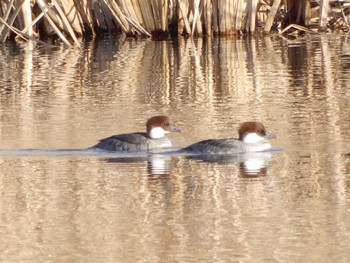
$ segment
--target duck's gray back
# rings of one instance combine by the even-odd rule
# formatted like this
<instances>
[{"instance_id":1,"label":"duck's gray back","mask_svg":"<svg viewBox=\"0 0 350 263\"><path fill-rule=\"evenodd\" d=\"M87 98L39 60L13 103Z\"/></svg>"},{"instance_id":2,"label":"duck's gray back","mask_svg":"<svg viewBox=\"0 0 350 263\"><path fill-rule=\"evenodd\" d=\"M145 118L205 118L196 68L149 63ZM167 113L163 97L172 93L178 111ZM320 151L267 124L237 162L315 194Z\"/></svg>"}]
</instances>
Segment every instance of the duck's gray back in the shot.
<instances>
[{"instance_id":1,"label":"duck's gray back","mask_svg":"<svg viewBox=\"0 0 350 263\"><path fill-rule=\"evenodd\" d=\"M181 150L183 152L189 153L204 154L225 154L230 155L240 153L261 151L269 149L271 146L267 140L261 143L257 143L253 144L245 143L237 139L231 138L227 138L229 139L207 140L198 142L191 145Z\"/></svg>"},{"instance_id":2,"label":"duck's gray back","mask_svg":"<svg viewBox=\"0 0 350 263\"><path fill-rule=\"evenodd\" d=\"M161 148L166 147L170 147L171 143L169 139L165 137L158 139L152 139L148 138L147 133L138 132L140 133L135 133L115 135L108 137L103 139L98 143L92 147L109 151L128 151L132 152L137 151L147 151L151 149Z\"/></svg>"}]
</instances>

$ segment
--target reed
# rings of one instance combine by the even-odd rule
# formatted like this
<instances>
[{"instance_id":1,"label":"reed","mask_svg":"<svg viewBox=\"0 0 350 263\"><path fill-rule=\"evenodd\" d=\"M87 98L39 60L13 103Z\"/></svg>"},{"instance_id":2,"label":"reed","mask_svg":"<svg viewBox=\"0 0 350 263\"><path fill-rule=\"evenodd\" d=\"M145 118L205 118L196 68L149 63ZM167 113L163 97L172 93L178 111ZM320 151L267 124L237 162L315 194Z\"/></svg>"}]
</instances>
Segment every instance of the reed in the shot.
<instances>
[{"instance_id":1,"label":"reed","mask_svg":"<svg viewBox=\"0 0 350 263\"><path fill-rule=\"evenodd\" d=\"M323 31L327 29L349 31L349 26L347 22L350 11L350 6L344 1L330 0L204 0L67 0L1 0L0 5L0 41L3 42L10 37L27 35L41 40L45 35L56 36L69 47L74 43L79 47L79 37L98 34L101 32L115 34L124 34L130 36L153 37L165 37L178 35L189 36L209 36L216 35L221 36L243 34L253 34L259 31L270 33L272 29L281 31L291 25L297 25L290 27L297 30L298 26L305 27L312 30Z\"/></svg>"},{"instance_id":2,"label":"reed","mask_svg":"<svg viewBox=\"0 0 350 263\"><path fill-rule=\"evenodd\" d=\"M327 29L328 16L329 8L329 0L322 0L321 2L320 0L319 17L319 29L322 31L326 31Z\"/></svg>"}]
</instances>

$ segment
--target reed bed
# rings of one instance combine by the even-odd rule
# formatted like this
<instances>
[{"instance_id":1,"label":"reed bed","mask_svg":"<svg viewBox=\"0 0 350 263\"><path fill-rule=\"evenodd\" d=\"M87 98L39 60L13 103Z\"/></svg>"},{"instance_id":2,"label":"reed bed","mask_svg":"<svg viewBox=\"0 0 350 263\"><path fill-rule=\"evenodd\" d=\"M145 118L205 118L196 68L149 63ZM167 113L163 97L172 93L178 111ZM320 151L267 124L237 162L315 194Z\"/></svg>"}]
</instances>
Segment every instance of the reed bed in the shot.
<instances>
[{"instance_id":1,"label":"reed bed","mask_svg":"<svg viewBox=\"0 0 350 263\"><path fill-rule=\"evenodd\" d=\"M47 37L57 37L68 46L74 44L79 47L79 38L85 35L94 35L102 33L111 33L124 34L128 36L151 37L160 38L180 35L189 37L214 36L235 36L245 34L253 34L259 30L265 33L276 32L305 31L312 30L316 32L328 30L337 30L342 32L349 31L350 5L347 1L335 0L200 0L63 0L1 0L0 5L0 43L12 37L40 42Z\"/></svg>"}]
</instances>

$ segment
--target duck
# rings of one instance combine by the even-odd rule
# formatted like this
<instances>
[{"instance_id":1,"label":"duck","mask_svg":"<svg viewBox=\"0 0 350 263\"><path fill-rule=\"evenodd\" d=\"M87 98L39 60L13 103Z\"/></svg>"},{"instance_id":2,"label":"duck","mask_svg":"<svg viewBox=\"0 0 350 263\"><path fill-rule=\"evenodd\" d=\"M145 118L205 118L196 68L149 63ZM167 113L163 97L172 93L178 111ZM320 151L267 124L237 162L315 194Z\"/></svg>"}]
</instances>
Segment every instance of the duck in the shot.
<instances>
[{"instance_id":1,"label":"duck","mask_svg":"<svg viewBox=\"0 0 350 263\"><path fill-rule=\"evenodd\" d=\"M154 116L148 119L146 123L146 132L138 132L121 134L113 135L109 137L101 139L97 144L91 147L93 149L98 149L107 151L120 152L129 152L146 151L164 148L168 148L172 146L171 140L164 135L173 132L181 132L181 130L177 128L173 125L172 120L168 116L160 115L158 116Z\"/></svg>"},{"instance_id":2,"label":"duck","mask_svg":"<svg viewBox=\"0 0 350 263\"><path fill-rule=\"evenodd\" d=\"M229 155L241 153L254 152L266 151L271 149L272 147L270 143L267 139L276 138L276 136L268 132L265 127L261 122L250 121L241 123L239 127L238 132L239 138L210 139L197 142L186 147L179 151L183 153L196 154L221 155Z\"/></svg>"}]
</instances>

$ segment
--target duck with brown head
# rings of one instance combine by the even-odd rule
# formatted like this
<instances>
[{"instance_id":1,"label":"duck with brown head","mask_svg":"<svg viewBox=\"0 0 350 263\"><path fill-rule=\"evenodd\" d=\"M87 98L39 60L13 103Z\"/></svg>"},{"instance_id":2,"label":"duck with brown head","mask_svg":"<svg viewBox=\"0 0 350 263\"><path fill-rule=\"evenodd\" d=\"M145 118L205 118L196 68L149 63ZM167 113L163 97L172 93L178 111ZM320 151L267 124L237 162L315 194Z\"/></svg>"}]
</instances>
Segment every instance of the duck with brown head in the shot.
<instances>
[{"instance_id":1,"label":"duck with brown head","mask_svg":"<svg viewBox=\"0 0 350 263\"><path fill-rule=\"evenodd\" d=\"M180 130L174 127L170 118L166 116L155 116L146 121L146 132L139 132L124 134L120 134L111 136L100 140L97 144L92 147L92 149L100 149L109 151L126 152L146 151L163 148L167 148L172 146L171 141L164 135L171 132L180 132Z\"/></svg>"},{"instance_id":2,"label":"duck with brown head","mask_svg":"<svg viewBox=\"0 0 350 263\"><path fill-rule=\"evenodd\" d=\"M258 122L244 122L239 126L238 132L239 138L212 139L201 141L193 144L187 147L182 149L181 152L199 154L225 154L227 155L240 153L253 152L265 151L273 148L267 139L270 138L275 138L275 136L267 132L266 128L262 123Z\"/></svg>"}]
</instances>

